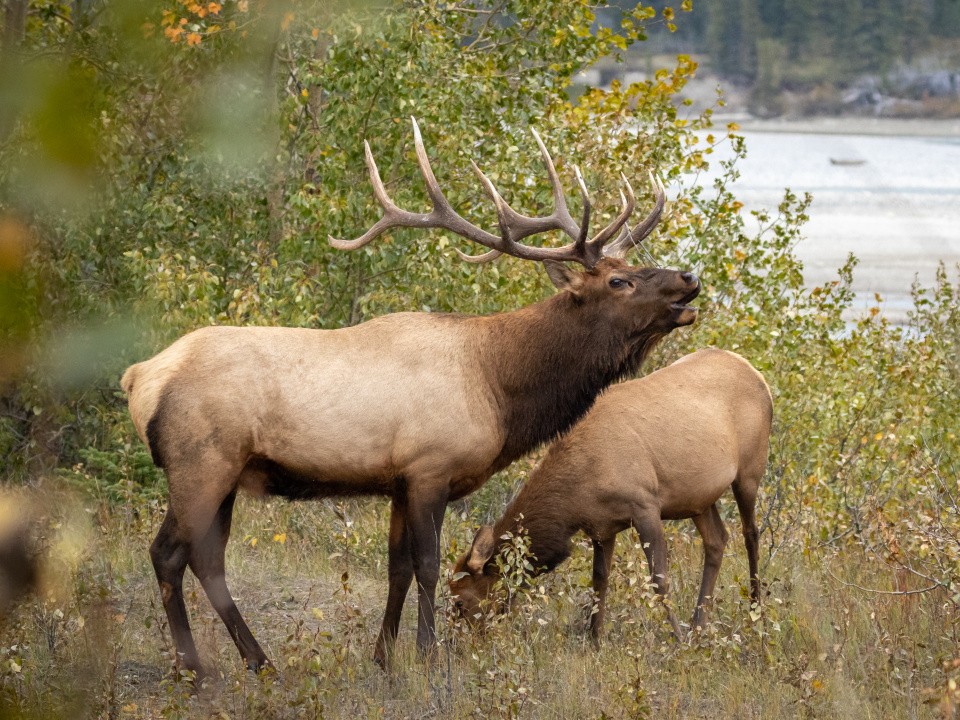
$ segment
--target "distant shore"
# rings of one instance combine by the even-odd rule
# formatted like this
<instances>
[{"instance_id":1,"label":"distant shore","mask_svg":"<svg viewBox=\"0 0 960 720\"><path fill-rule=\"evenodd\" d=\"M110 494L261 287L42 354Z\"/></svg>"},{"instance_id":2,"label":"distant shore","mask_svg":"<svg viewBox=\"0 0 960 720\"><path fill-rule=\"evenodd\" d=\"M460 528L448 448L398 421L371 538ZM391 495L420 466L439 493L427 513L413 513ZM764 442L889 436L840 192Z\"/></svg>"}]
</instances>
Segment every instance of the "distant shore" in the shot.
<instances>
[{"instance_id":1,"label":"distant shore","mask_svg":"<svg viewBox=\"0 0 960 720\"><path fill-rule=\"evenodd\" d=\"M778 119L761 119L739 115L722 116L716 115L713 120L719 125L729 122L736 122L746 132L823 134L838 135L908 136L960 138L960 118L950 119L916 119L849 117L818 117L792 120Z\"/></svg>"}]
</instances>

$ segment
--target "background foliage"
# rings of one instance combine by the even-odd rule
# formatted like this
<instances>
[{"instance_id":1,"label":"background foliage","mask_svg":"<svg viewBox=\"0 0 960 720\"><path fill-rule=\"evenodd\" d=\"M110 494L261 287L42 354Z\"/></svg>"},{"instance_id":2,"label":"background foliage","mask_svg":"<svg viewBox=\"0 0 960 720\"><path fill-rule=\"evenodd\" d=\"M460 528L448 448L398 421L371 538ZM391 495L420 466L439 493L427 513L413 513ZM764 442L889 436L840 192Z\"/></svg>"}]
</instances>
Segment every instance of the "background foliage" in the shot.
<instances>
[{"instance_id":1,"label":"background foliage","mask_svg":"<svg viewBox=\"0 0 960 720\"><path fill-rule=\"evenodd\" d=\"M729 185L737 174L735 157L712 188L695 184L717 143L732 143L739 158L747 151L734 126L714 128L711 110L694 116L672 99L697 67L686 55L643 82L574 94L570 83L579 70L643 40L649 27L686 26L690 6L618 9L617 30L601 29L587 3L535 0L494 4L413 2L379 8L245 2L7 2L0 70L0 466L6 485L37 488L43 495L39 544L62 548L40 595L4 625L0 646L0 709L37 717L50 707L40 688L55 688L55 714L134 715L418 714L425 705L456 714L582 716L797 714L882 715L955 710L960 521L958 517L960 298L946 268L933 288L918 288L910 326L892 327L878 310L846 323L854 258L824 287L807 288L795 255L809 200L786 192L782 204L747 225ZM490 226L494 215L467 166L475 158L518 209L543 214L551 199L528 127L542 132L570 189L573 162L582 167L603 223L615 209L619 172L624 171L647 203L646 172L655 169L669 186L671 201L645 261L696 270L706 282L698 325L669 337L648 370L708 343L740 352L764 373L774 393L777 421L762 507L768 599L762 614L745 600L740 548L725 566L714 626L689 647L664 645L637 548L621 543L608 649L594 656L580 643L589 561L581 551L556 575L526 590L517 612L485 638L467 638L447 629L447 667L432 675L409 656L397 686L388 687L367 660L383 593L386 531L382 501L241 507L228 561L255 628L288 670L280 678L246 679L227 644L210 640L228 677L214 698L193 697L157 664L168 646L144 551L163 511L165 483L132 431L116 381L124 367L199 325L223 323L337 327L396 310L491 312L518 307L550 292L542 270L510 259L478 268L460 262L443 233L394 232L355 254L333 251L325 236L355 237L378 217L363 165L362 140L368 138L394 201L411 209L427 205L412 149L409 114L418 116L440 185L468 219ZM522 462L454 509L445 540L451 558L466 545L476 523L497 515L530 466ZM670 542L679 561L677 603L690 607L699 558L690 534L678 529ZM731 679L741 678L748 689L731 695ZM258 628L257 612L280 619ZM201 618L211 638L222 629Z\"/></svg>"},{"instance_id":2,"label":"background foliage","mask_svg":"<svg viewBox=\"0 0 960 720\"><path fill-rule=\"evenodd\" d=\"M733 81L755 82L771 70L760 61L762 52L773 52L780 71L785 72L784 83L789 86L825 79L848 81L863 73L883 74L900 62L911 62L933 45L949 46L960 34L960 5L952 0L908 0L901 2L886 0L854 0L839 4L827 4L804 0L740 0L734 3L704 3L689 21L679 24L674 39L658 38L661 42L697 48L710 54L712 68ZM666 3L653 3L659 9Z\"/></svg>"}]
</instances>

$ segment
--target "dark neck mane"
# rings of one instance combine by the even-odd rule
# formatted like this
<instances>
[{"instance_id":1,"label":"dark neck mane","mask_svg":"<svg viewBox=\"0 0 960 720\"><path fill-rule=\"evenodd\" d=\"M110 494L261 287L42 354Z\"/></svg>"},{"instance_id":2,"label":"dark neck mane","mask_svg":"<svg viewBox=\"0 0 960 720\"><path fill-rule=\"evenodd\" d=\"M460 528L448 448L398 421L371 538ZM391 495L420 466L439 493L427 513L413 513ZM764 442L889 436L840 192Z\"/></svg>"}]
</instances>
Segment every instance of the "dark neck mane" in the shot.
<instances>
[{"instance_id":1,"label":"dark neck mane","mask_svg":"<svg viewBox=\"0 0 960 720\"><path fill-rule=\"evenodd\" d=\"M494 465L500 469L567 430L589 410L599 393L610 384L636 371L646 356L665 333L652 331L629 337L624 330L615 329L602 314L602 308L583 307L569 292L561 292L544 301L517 311L487 318L487 335L482 337L479 350L490 375L491 385L501 391L507 441Z\"/></svg>"}]
</instances>

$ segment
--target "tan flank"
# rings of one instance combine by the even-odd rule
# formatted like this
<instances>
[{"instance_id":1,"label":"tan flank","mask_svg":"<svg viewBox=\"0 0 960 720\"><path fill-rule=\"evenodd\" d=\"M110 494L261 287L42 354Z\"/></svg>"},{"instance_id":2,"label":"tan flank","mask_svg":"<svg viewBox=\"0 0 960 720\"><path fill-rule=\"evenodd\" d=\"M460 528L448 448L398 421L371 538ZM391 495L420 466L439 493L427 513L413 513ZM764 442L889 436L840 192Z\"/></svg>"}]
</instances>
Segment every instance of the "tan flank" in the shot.
<instances>
[{"instance_id":1,"label":"tan flank","mask_svg":"<svg viewBox=\"0 0 960 720\"><path fill-rule=\"evenodd\" d=\"M735 353L706 348L644 378L612 386L599 397L585 417L551 447L543 461L495 526L481 526L468 553L458 560L450 588L459 612L468 619L480 616L481 602L491 597L499 577L493 559L505 533L525 528L538 572L551 571L570 554L570 538L579 530L591 537L594 548L593 586L597 596L597 611L591 616L591 633L598 639L604 616L604 605L616 534L629 527L637 529L658 594L667 596L667 552L661 519L692 518L704 542L704 569L693 625L698 628L705 620L705 608L713 592L728 535L717 509L717 501L731 486L741 515L749 563L753 601L759 602L758 537L754 508L759 485L765 472L772 419L772 398L763 377L744 359ZM681 630L671 608L667 608L669 619L678 637Z\"/></svg>"},{"instance_id":2,"label":"tan flank","mask_svg":"<svg viewBox=\"0 0 960 720\"><path fill-rule=\"evenodd\" d=\"M580 182L587 211L578 225L567 210L552 162L541 144L555 196L557 210L547 218L527 218L514 213L483 177L498 210L502 235L492 235L466 222L448 205L434 179L417 130L415 147L435 210L428 214L408 213L391 204L367 147L367 162L384 217L357 241L332 241L342 249L358 248L392 226L443 227L492 248L481 261L501 253L546 261L548 274L561 291L547 300L513 312L480 317L424 313L398 313L339 330L211 326L186 335L153 358L129 368L122 381L137 431L169 478L169 507L151 551L172 636L186 668L201 670L183 599L182 576L189 563L251 668L269 662L238 611L224 580L224 554L236 490L301 499L350 494L378 494L392 498L387 606L374 657L386 664L411 580L416 576L419 606L418 647L427 652L434 644L434 596L439 574L439 535L446 503L474 491L495 472L568 428L587 411L602 388L636 369L654 344L673 329L693 322L697 311L686 304L699 293L700 281L689 272L629 266L621 257L652 230L663 206L663 189L656 185L657 207L633 232L624 229L635 201L626 182L621 214L614 223L588 239L589 200ZM519 244L523 237L555 228L572 239L562 248L538 248ZM584 271L570 270L560 260L581 262Z\"/></svg>"}]
</instances>

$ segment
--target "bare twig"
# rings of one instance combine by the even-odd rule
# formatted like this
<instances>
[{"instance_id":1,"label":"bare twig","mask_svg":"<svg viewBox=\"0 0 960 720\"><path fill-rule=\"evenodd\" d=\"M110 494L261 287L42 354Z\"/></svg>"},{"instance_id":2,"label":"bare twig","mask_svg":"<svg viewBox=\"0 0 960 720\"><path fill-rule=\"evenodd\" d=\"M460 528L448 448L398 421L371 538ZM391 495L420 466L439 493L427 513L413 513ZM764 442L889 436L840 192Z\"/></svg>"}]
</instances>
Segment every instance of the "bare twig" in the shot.
<instances>
[{"instance_id":1,"label":"bare twig","mask_svg":"<svg viewBox=\"0 0 960 720\"><path fill-rule=\"evenodd\" d=\"M835 581L846 587L848 587L878 595L899 596L907 596L927 593L937 589L941 589L945 586L940 582L936 582L928 587L919 589L907 590L885 590L865 587L858 584L842 580L832 573L829 569L825 569L826 573Z\"/></svg>"}]
</instances>

